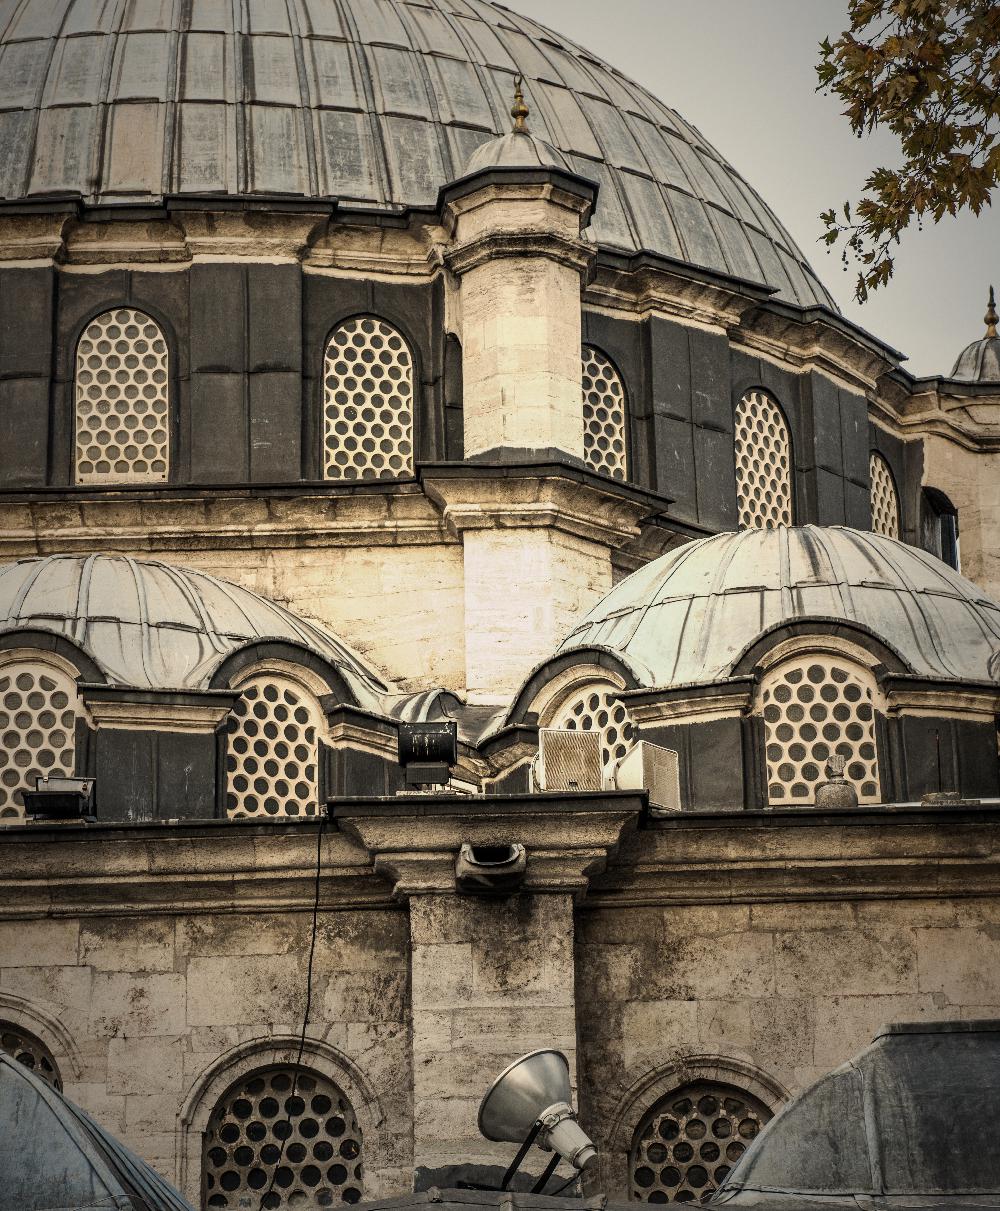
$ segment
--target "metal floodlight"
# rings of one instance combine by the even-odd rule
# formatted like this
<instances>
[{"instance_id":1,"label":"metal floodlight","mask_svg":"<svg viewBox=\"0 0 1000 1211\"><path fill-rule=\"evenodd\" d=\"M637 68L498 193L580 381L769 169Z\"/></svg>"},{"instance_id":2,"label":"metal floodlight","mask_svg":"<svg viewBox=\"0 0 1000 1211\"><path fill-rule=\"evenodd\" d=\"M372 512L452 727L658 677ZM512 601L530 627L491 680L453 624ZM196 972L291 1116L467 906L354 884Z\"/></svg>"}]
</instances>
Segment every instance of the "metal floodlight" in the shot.
<instances>
[{"instance_id":1,"label":"metal floodlight","mask_svg":"<svg viewBox=\"0 0 1000 1211\"><path fill-rule=\"evenodd\" d=\"M34 791L22 791L22 797L27 817L34 820L61 820L65 821L82 820L88 822L96 821L93 805L94 778L54 777L37 776Z\"/></svg>"},{"instance_id":2,"label":"metal floodlight","mask_svg":"<svg viewBox=\"0 0 1000 1211\"><path fill-rule=\"evenodd\" d=\"M535 1189L538 1193L554 1171L560 1157L581 1171L591 1166L598 1156L595 1146L579 1125L572 1107L569 1064L563 1053L550 1049L543 1049L524 1056L505 1069L493 1083L480 1105L478 1123L481 1134L488 1140L518 1143L522 1146L504 1178L502 1189L506 1189L531 1146L537 1140L540 1147L556 1153Z\"/></svg>"},{"instance_id":3,"label":"metal floodlight","mask_svg":"<svg viewBox=\"0 0 1000 1211\"><path fill-rule=\"evenodd\" d=\"M403 768L407 786L443 785L449 781L452 769L457 763L457 724L453 721L426 723L399 723L398 728L398 761Z\"/></svg>"}]
</instances>

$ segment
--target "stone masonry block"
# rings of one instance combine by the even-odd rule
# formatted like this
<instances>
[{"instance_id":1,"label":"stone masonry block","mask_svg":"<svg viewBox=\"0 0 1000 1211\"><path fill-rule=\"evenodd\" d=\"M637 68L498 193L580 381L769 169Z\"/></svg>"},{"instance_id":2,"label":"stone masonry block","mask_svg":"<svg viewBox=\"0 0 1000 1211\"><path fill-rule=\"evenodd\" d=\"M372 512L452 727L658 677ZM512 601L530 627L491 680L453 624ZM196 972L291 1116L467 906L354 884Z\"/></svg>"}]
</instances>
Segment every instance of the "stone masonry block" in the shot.
<instances>
[{"instance_id":1,"label":"stone masonry block","mask_svg":"<svg viewBox=\"0 0 1000 1211\"><path fill-rule=\"evenodd\" d=\"M36 921L12 921L0 922L0 961L8 966L42 967L73 965L77 963L80 941L80 924L72 920L40 920Z\"/></svg>"},{"instance_id":2,"label":"stone masonry block","mask_svg":"<svg viewBox=\"0 0 1000 1211\"><path fill-rule=\"evenodd\" d=\"M130 1038L138 1036L177 1035L185 1029L185 978L178 974L153 974L141 975L125 972L99 972L94 972L90 1008L90 1030L97 1036L119 1036Z\"/></svg>"},{"instance_id":3,"label":"stone masonry block","mask_svg":"<svg viewBox=\"0 0 1000 1211\"><path fill-rule=\"evenodd\" d=\"M301 1020L305 1002L305 972L297 956L274 955L265 957L192 958L188 964L187 995L187 1019L191 1025L207 1025L231 1023L286 1023Z\"/></svg>"},{"instance_id":4,"label":"stone masonry block","mask_svg":"<svg viewBox=\"0 0 1000 1211\"><path fill-rule=\"evenodd\" d=\"M183 1035L168 1035L149 1038L113 1038L109 1041L107 1091L112 1094L179 1093L183 1087L183 1060L185 1041Z\"/></svg>"}]
</instances>

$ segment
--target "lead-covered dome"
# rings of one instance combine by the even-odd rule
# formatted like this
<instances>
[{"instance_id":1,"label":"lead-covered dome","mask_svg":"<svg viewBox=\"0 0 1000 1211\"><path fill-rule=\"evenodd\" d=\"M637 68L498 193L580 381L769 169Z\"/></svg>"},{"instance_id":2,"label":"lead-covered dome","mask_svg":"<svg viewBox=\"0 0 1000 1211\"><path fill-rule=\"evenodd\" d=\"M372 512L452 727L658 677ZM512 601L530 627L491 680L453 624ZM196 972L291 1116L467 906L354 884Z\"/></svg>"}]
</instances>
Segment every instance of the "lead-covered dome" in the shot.
<instances>
[{"instance_id":1,"label":"lead-covered dome","mask_svg":"<svg viewBox=\"0 0 1000 1211\"><path fill-rule=\"evenodd\" d=\"M1000 681L1000 604L988 599L978 587L927 552L876 534L839 527L804 527L722 533L684 546L652 562L621 583L597 605L563 643L560 652L579 647L604 647L623 657L644 685L660 687L717 682L731 675L739 657L764 634L784 624L805 620L847 622L863 629L898 654L909 673L938 680Z\"/></svg>"},{"instance_id":2,"label":"lead-covered dome","mask_svg":"<svg viewBox=\"0 0 1000 1211\"><path fill-rule=\"evenodd\" d=\"M21 561L0 567L0 637L12 631L38 630L66 637L92 658L113 684L137 688L195 690L208 688L213 674L229 655L254 643L284 642L313 654L337 670L362 706L374 707L388 688L338 638L281 606L247 590L204 573L118 555L55 555Z\"/></svg>"},{"instance_id":3,"label":"lead-covered dome","mask_svg":"<svg viewBox=\"0 0 1000 1211\"><path fill-rule=\"evenodd\" d=\"M573 168L602 186L593 234L603 245L628 251L642 249L772 286L793 303L834 305L792 239L758 195L691 125L644 90L568 40L485 0L254 0L243 6L211 0L126 0L118 6L85 0L28 0L0 8L0 199L77 195L91 204L159 200L169 195L272 195L337 198L344 204L396 209L435 206L440 187L459 176L479 143L508 131L514 74L523 75L535 133L561 151Z\"/></svg>"}]
</instances>

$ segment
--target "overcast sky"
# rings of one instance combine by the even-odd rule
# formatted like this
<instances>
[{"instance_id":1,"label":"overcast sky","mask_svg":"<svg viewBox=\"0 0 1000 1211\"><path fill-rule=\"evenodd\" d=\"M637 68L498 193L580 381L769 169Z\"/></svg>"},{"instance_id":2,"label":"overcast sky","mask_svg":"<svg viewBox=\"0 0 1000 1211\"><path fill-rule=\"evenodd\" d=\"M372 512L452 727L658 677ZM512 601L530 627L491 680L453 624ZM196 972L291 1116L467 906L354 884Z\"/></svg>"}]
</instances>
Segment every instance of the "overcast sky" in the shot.
<instances>
[{"instance_id":1,"label":"overcast sky","mask_svg":"<svg viewBox=\"0 0 1000 1211\"><path fill-rule=\"evenodd\" d=\"M692 122L769 202L848 317L908 356L907 367L914 374L948 373L962 347L983 335L982 317L991 280L1000 288L1000 204L978 219L968 215L908 233L897 251L895 279L862 307L853 300L855 272L845 272L838 257L816 243L823 231L819 212L856 196L872 167L893 161L898 148L889 135L859 141L852 134L836 99L815 93L819 40L846 29L846 0L503 0L510 6L580 43L638 81Z\"/></svg>"}]
</instances>

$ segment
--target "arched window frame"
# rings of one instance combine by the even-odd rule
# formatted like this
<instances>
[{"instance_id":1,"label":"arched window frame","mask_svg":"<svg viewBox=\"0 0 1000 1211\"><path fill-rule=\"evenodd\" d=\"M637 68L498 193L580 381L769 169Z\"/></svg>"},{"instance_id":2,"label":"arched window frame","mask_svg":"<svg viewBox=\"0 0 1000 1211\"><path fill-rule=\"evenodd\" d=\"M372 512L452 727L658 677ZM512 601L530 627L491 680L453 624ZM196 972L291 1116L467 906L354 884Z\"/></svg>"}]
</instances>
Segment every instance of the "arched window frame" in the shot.
<instances>
[{"instance_id":1,"label":"arched window frame","mask_svg":"<svg viewBox=\"0 0 1000 1211\"><path fill-rule=\"evenodd\" d=\"M0 719L9 718L11 732L37 731L41 712L56 710L74 715L72 728L58 720L46 731L46 739L57 733L65 736L65 742L59 746L58 759L48 766L33 761L27 766L21 765L22 774L16 786L10 784L0 796L0 822L8 824L25 820L23 806L14 798L24 790L33 790L35 776L42 774L62 774L72 777L76 771L76 726L81 714L78 685L78 670L67 660L53 652L27 647L11 647L0 651L0 680L8 676L15 679L25 673L31 676L48 675L69 697L68 706L54 708L50 706L27 707L33 717L27 729L17 723L18 709L11 717L4 709L4 692L0 690ZM6 739L8 728L0 725L0 760L9 758L12 762L22 746ZM1 781L9 768L6 764L0 772ZM31 751L26 743L23 751Z\"/></svg>"},{"instance_id":2,"label":"arched window frame","mask_svg":"<svg viewBox=\"0 0 1000 1211\"><path fill-rule=\"evenodd\" d=\"M734 465L739 529L756 529L775 528L779 525L794 525L796 516L794 450L791 426L783 407L771 391L759 386L750 386L740 394L734 407ZM753 478L747 480L747 468L741 468L741 457L747 443L741 437L741 422L745 428L747 423L741 419L755 406L760 407L762 402L771 410L780 426L785 448L784 484L774 511L778 513L777 517L768 517L765 525L759 505L751 495L755 485L755 479L764 472L753 472Z\"/></svg>"},{"instance_id":3,"label":"arched window frame","mask_svg":"<svg viewBox=\"0 0 1000 1211\"><path fill-rule=\"evenodd\" d=\"M573 709L579 704L584 704L589 697L597 696L605 700L628 688L623 676L605 668L588 664L567 667L546 684L536 698L533 707L541 727L574 729L584 716ZM623 703L609 704L613 716L623 717L628 730L624 741L612 745L602 736L602 767L606 769L626 754L614 750L622 748L627 752L639 737Z\"/></svg>"},{"instance_id":4,"label":"arched window frame","mask_svg":"<svg viewBox=\"0 0 1000 1211\"><path fill-rule=\"evenodd\" d=\"M72 482L79 487L152 486L169 483L173 473L176 421L174 403L175 366L173 333L165 320L146 306L139 307L129 302L119 302L110 306L106 304L91 314L79 327L72 348L71 376L72 389L70 472ZM161 445L165 467L161 470L136 473L110 471L105 474L87 473L83 476L80 469L81 437L80 407L82 346L93 328L107 318L124 311L131 312L155 327L163 344L162 367L155 367L154 372L162 368L165 376L162 392L162 425L163 435Z\"/></svg>"},{"instance_id":5,"label":"arched window frame","mask_svg":"<svg viewBox=\"0 0 1000 1211\"><path fill-rule=\"evenodd\" d=\"M883 454L877 450L871 450L869 464L870 476L870 489L873 532L889 538L897 539L901 538L901 510L899 493L891 466Z\"/></svg>"},{"instance_id":6,"label":"arched window frame","mask_svg":"<svg viewBox=\"0 0 1000 1211\"><path fill-rule=\"evenodd\" d=\"M63 1079L57 1059L52 1050L38 1034L15 1021L5 1017L3 1013L3 1005L0 1001L0 1050L18 1060L59 1092L63 1090Z\"/></svg>"},{"instance_id":7,"label":"arched window frame","mask_svg":"<svg viewBox=\"0 0 1000 1211\"><path fill-rule=\"evenodd\" d=\"M754 716L760 722L761 765L764 781L764 806L772 808L815 807L815 787L826 780L826 758L814 758L811 763L818 766L818 778L805 780L812 783L812 794L801 798L774 798L770 791L772 766L775 762L767 749L772 739L765 713L767 692L784 674L797 666L806 669L810 663L841 667L870 694L872 717L870 721L860 720L865 735L851 743L873 745L874 755L868 763L874 772L874 792L864 792L864 780L852 776L849 761L845 776L857 789L860 804L881 802L888 772L879 734L879 718L885 716L886 704L876 676L876 659L868 652L850 642L827 636L803 636L778 645L769 651L756 672L758 684L754 702ZM821 721L816 740L804 740L807 745L822 743L837 745L837 740L826 740L822 733L825 722ZM803 743L803 738L796 734L782 746ZM801 723L817 725L807 715ZM857 721L849 720L842 721L848 726ZM782 720L776 720L773 726L781 726ZM859 706L866 701L863 693ZM847 743L846 736L839 743Z\"/></svg>"},{"instance_id":8,"label":"arched window frame","mask_svg":"<svg viewBox=\"0 0 1000 1211\"><path fill-rule=\"evenodd\" d=\"M227 718L222 810L229 818L258 819L306 818L321 814L325 792L323 764L323 747L328 738L327 727L320 700L323 695L329 693L329 687L315 671L299 665L276 660L252 664L241 670L229 688L242 696L250 686L270 681L279 686L288 685L304 702L316 730L313 759L314 771L312 803L303 811L296 813L270 813L264 810L249 812L231 804L230 797L231 779L240 771L231 767L243 755L233 752L233 739L239 730L230 723L239 708L235 709ZM272 787L281 774L267 777ZM269 759L266 755L260 760L265 761Z\"/></svg>"},{"instance_id":9,"label":"arched window frame","mask_svg":"<svg viewBox=\"0 0 1000 1211\"><path fill-rule=\"evenodd\" d=\"M320 478L329 483L387 482L412 478L415 473L418 436L418 407L420 378L417 346L404 327L393 318L366 312L352 314L339 319L331 328L324 342L320 362L319 387L319 450L318 461ZM331 397L333 389L330 384L331 352L338 334L366 321L387 329L386 340L391 335L399 338L409 361L409 384L408 425L402 425L402 436L392 439L398 443L397 450L370 451L388 458L399 457L402 461L399 467L372 468L375 473L365 473L365 468L361 467L362 475L331 475L332 448L328 443L331 428L339 424L350 426L353 418L335 414L335 402ZM349 430L339 436L365 439L361 430L353 433ZM380 427L393 423L381 416L376 422ZM346 409L359 406L346 401L341 407ZM368 405L383 413L389 409ZM387 435L377 440L389 440Z\"/></svg>"},{"instance_id":10,"label":"arched window frame","mask_svg":"<svg viewBox=\"0 0 1000 1211\"><path fill-rule=\"evenodd\" d=\"M630 477L630 419L629 396L624 378L615 361L597 345L585 342L581 350L581 382L583 398L584 436L584 459L591 470L620 482L627 482ZM589 393L587 389L588 370L599 366L606 388L599 403L595 402L594 397L602 394L597 384ZM615 407L620 411L620 422L611 415L602 425L597 416L589 416L599 406L611 413ZM596 444L599 439L594 427L602 427L609 444L607 451L597 451ZM612 404L607 397L615 395L615 385L620 397Z\"/></svg>"}]
</instances>

